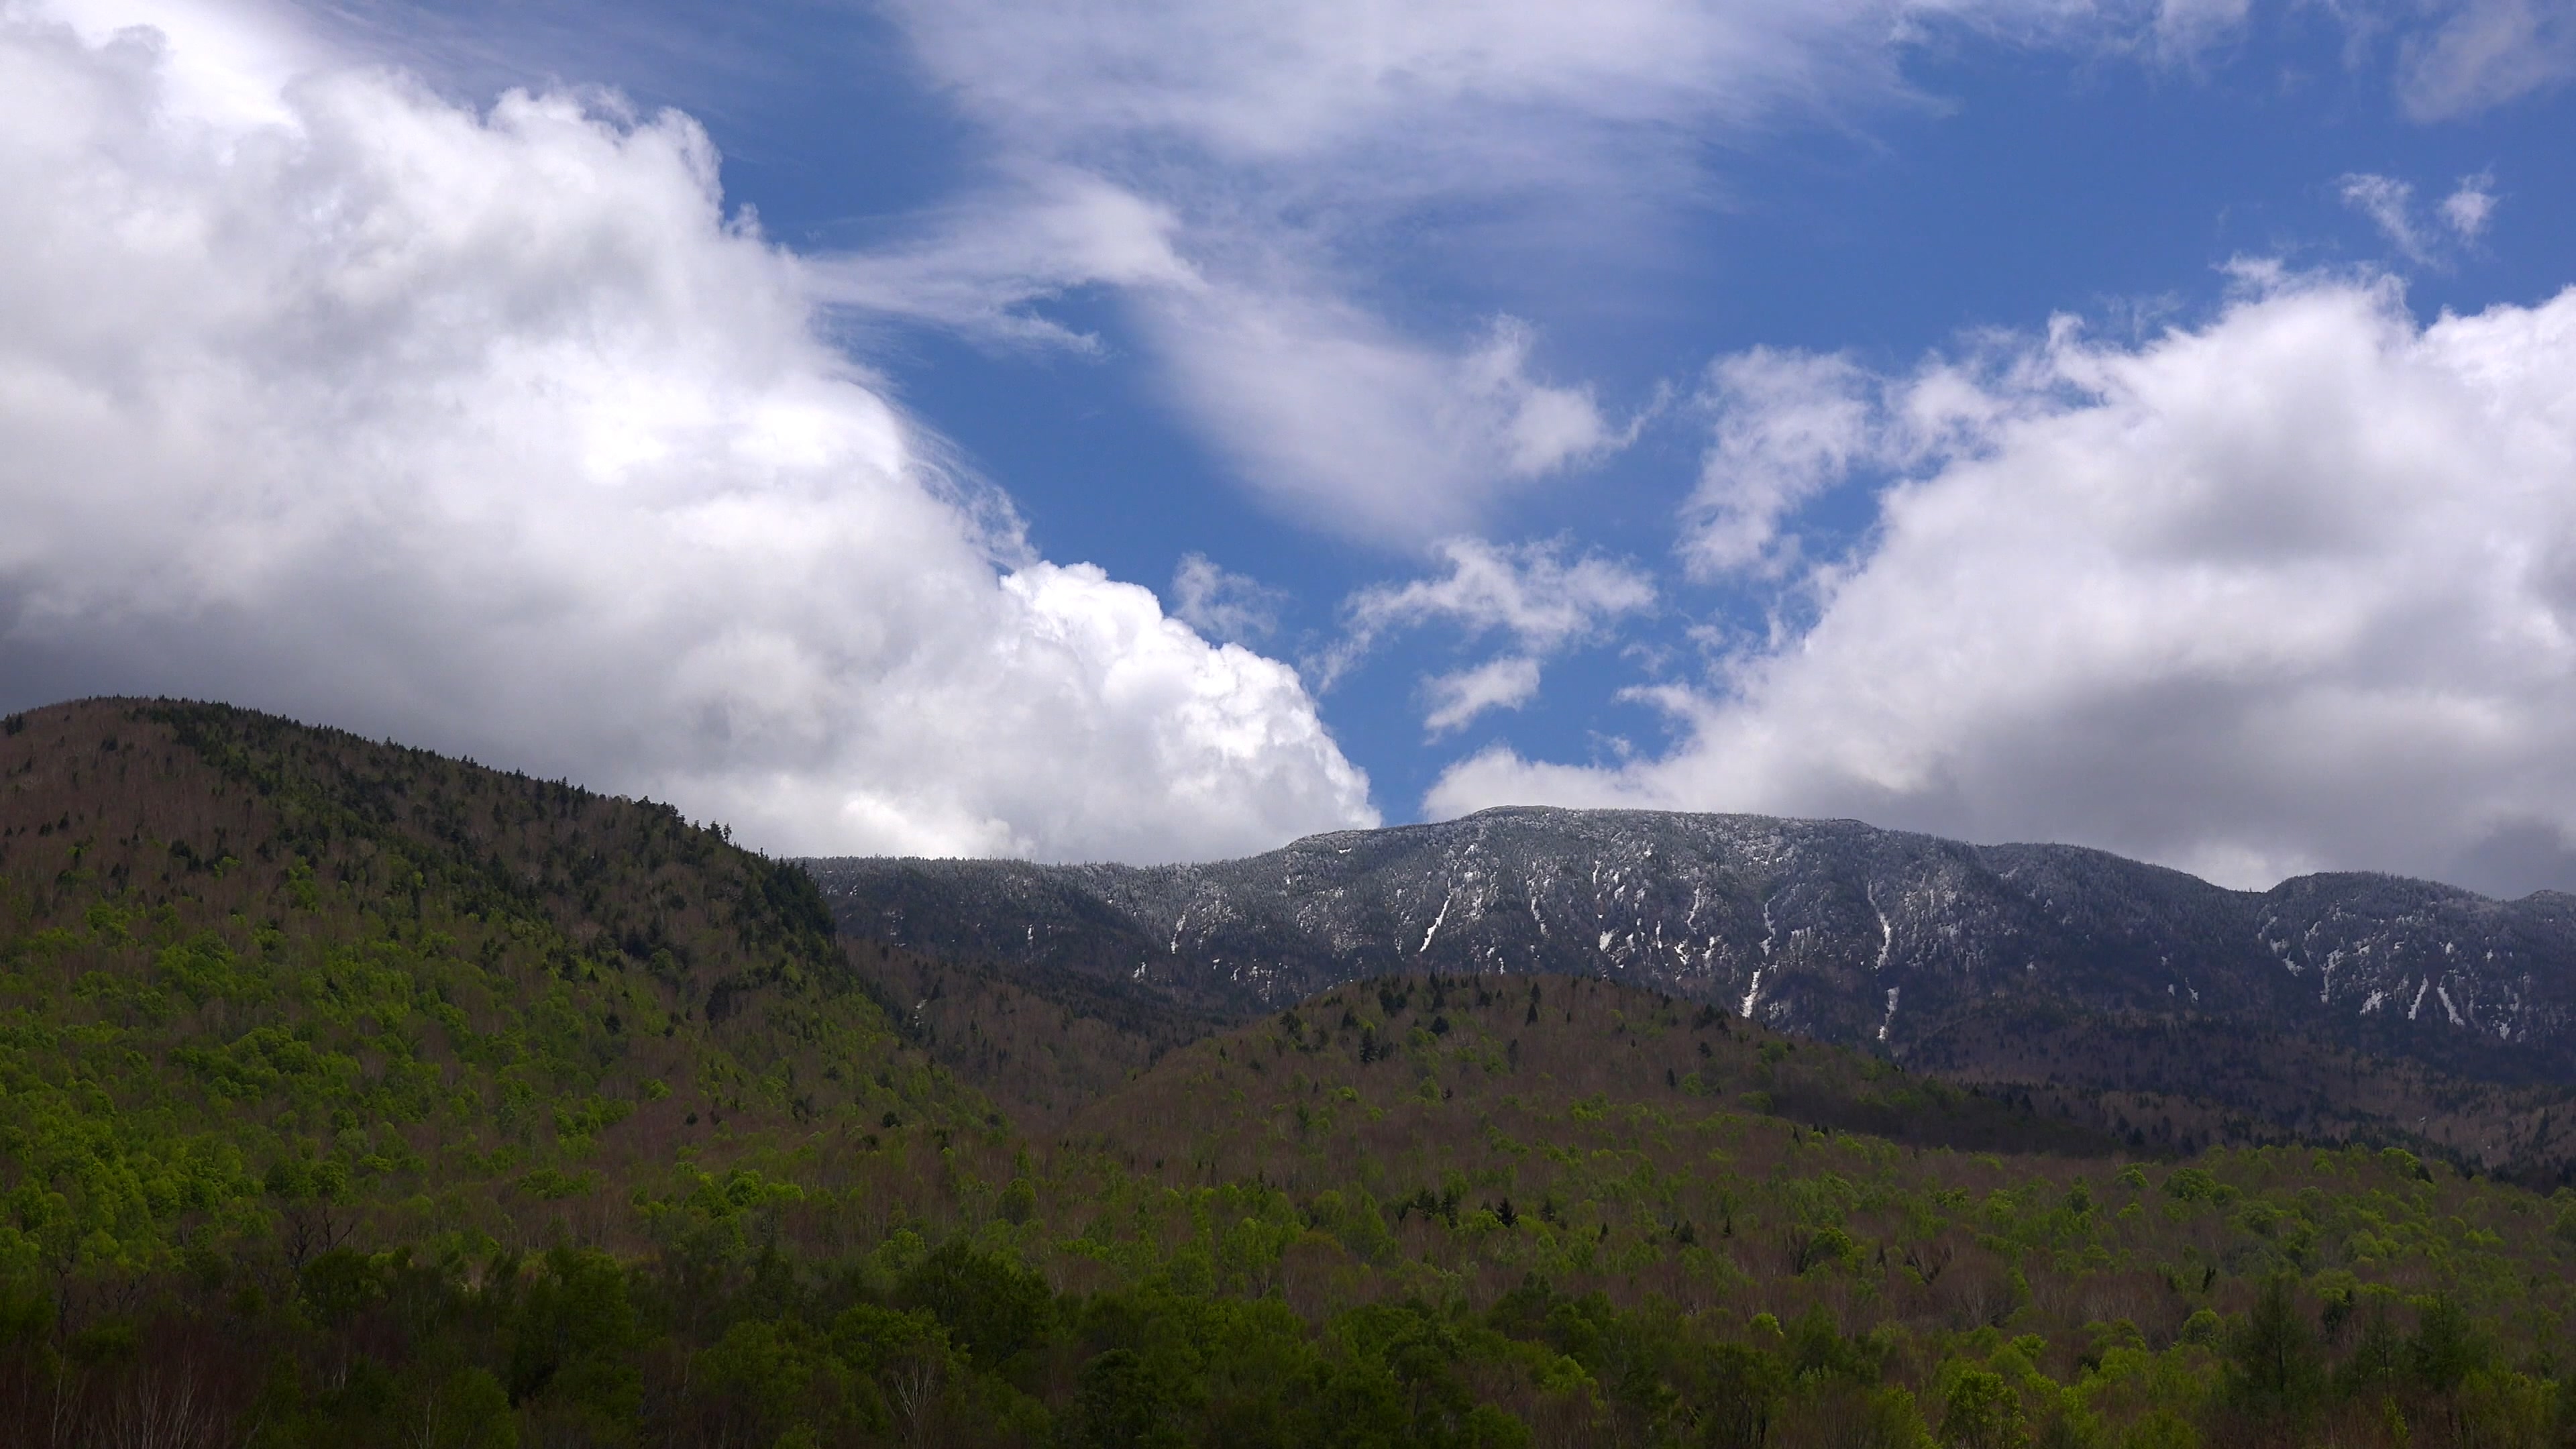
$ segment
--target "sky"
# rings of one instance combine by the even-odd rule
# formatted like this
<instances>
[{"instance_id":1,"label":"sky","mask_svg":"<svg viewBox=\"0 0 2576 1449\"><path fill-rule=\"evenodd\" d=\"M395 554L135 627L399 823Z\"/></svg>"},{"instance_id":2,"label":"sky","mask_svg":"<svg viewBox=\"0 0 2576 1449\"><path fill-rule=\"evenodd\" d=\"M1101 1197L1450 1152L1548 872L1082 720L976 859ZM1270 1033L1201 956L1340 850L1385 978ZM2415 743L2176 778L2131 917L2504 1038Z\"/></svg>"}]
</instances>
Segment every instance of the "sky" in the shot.
<instances>
[{"instance_id":1,"label":"sky","mask_svg":"<svg viewBox=\"0 0 2576 1449\"><path fill-rule=\"evenodd\" d=\"M2576 877L2576 0L1414 0L855 0L781 5L0 0L0 710L101 693L214 697L680 806L767 850L1159 861L1245 855L1305 834L1532 803L1851 817L1963 839L2090 844L2252 889L2316 869L2399 870L2511 896Z\"/></svg>"}]
</instances>

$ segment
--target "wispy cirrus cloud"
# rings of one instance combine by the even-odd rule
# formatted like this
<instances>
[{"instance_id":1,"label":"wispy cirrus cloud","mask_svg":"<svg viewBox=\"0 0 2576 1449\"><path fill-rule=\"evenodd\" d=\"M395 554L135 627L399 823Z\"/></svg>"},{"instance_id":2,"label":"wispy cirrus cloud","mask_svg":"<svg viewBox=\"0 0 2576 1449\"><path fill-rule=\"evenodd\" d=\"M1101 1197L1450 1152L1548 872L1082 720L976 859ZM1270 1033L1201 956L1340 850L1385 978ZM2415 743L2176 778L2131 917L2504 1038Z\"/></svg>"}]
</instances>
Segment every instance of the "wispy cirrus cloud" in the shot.
<instances>
[{"instance_id":1,"label":"wispy cirrus cloud","mask_svg":"<svg viewBox=\"0 0 2576 1449\"><path fill-rule=\"evenodd\" d=\"M1615 273L1632 229L1706 194L1705 143L1793 118L1834 120L1909 101L1901 65L1925 37L1972 32L2046 44L2150 38L2163 53L2204 46L2243 18L2228 0L2168 0L2144 7L2049 0L1613 0L1577 8L1467 0L1390 7L1348 0L1233 6L1160 0L894 0L891 6L926 74L983 130L1002 173L1058 179L985 197L966 230L934 217L919 242L846 264L853 277L898 270L905 295L957 293L951 314L1010 335L1043 335L1042 302L1054 290L1101 282L1127 297L1168 393L1256 491L1315 527L1406 549L1479 527L1501 501L1619 450L1636 432L1584 382L1549 376L1542 328L1512 316L1447 329L1396 319L1374 300L1426 214L1512 217L1521 236L1569 214L1596 218L1580 237L1590 276ZM1088 265L1059 238L1057 192L1065 175L1157 224L1154 266ZM1448 258L1472 289L1479 260L1471 247ZM921 278L952 259L958 283Z\"/></svg>"},{"instance_id":2,"label":"wispy cirrus cloud","mask_svg":"<svg viewBox=\"0 0 2576 1449\"><path fill-rule=\"evenodd\" d=\"M1266 641L1278 632L1280 612L1289 599L1285 592L1264 586L1251 577L1224 569L1201 553L1186 554L1174 572L1171 613L1209 639L1252 646Z\"/></svg>"},{"instance_id":3,"label":"wispy cirrus cloud","mask_svg":"<svg viewBox=\"0 0 2576 1449\"><path fill-rule=\"evenodd\" d=\"M2486 225L2496 217L2496 179L2493 172L2464 176L2447 197L2426 209L2418 209L2413 183L2377 173L2351 173L2335 184L2346 206L2360 212L2401 257L2426 268L2447 268L2463 249L2486 234Z\"/></svg>"},{"instance_id":4,"label":"wispy cirrus cloud","mask_svg":"<svg viewBox=\"0 0 2576 1449\"><path fill-rule=\"evenodd\" d=\"M2443 121L2474 114L2565 84L2576 75L2576 10L2558 0L2450 0L2398 10L2405 18L2418 20L2429 13L2432 23L2403 31L2398 46L2399 94L2407 110L2418 120Z\"/></svg>"},{"instance_id":5,"label":"wispy cirrus cloud","mask_svg":"<svg viewBox=\"0 0 2576 1449\"><path fill-rule=\"evenodd\" d=\"M2491 222L2498 203L2491 172L2461 178L2454 190L2429 209L2429 214L2419 213L2413 184L2397 178L2373 173L2351 173L2339 179L2338 191L2345 204L2368 219L2401 256L2422 266L2445 266L2457 247L2477 242Z\"/></svg>"}]
</instances>

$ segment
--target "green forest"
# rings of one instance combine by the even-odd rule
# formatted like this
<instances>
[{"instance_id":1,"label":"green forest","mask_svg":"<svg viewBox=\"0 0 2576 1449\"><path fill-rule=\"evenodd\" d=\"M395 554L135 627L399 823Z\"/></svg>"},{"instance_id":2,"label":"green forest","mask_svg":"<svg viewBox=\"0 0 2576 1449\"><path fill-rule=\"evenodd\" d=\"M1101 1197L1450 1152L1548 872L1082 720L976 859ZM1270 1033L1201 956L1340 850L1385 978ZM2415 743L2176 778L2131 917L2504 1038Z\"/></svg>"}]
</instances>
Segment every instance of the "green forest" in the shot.
<instances>
[{"instance_id":1,"label":"green forest","mask_svg":"<svg viewBox=\"0 0 2576 1449\"><path fill-rule=\"evenodd\" d=\"M1967 1089L1598 978L1397 977L1349 984L1259 1020L1142 1039L1072 999L838 933L809 880L672 811L222 707L94 700L0 721L0 1442L36 1446L1627 1445L2576 1445L2576 1193L2546 1195L2392 1146L2319 1142L2158 1157L2048 1110L2045 1093Z\"/></svg>"}]
</instances>

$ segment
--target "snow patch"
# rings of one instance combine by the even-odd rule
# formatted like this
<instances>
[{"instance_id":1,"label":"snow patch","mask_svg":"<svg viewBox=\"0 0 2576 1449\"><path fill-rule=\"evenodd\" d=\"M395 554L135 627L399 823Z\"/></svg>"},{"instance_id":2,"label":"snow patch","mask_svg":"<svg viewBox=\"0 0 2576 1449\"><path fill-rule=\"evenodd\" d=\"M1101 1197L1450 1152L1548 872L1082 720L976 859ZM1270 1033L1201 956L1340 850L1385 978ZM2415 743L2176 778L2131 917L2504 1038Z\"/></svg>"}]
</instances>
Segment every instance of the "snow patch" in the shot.
<instances>
[{"instance_id":1,"label":"snow patch","mask_svg":"<svg viewBox=\"0 0 2576 1449\"><path fill-rule=\"evenodd\" d=\"M1454 894L1444 899L1443 905L1427 931L1418 954L1426 953L1434 937L1444 922L1450 907L1454 900Z\"/></svg>"}]
</instances>

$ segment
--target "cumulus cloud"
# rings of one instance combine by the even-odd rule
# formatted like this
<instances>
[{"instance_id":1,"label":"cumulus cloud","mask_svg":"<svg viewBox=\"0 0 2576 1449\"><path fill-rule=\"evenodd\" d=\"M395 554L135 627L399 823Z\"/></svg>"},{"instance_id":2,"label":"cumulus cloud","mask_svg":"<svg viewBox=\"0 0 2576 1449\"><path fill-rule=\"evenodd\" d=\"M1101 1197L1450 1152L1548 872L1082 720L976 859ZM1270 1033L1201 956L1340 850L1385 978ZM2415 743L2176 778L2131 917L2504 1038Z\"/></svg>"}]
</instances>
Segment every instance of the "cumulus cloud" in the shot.
<instances>
[{"instance_id":1,"label":"cumulus cloud","mask_svg":"<svg viewBox=\"0 0 2576 1449\"><path fill-rule=\"evenodd\" d=\"M1470 537L1443 541L1434 551L1447 565L1440 575L1360 590L1345 603L1346 632L1317 669L1327 688L1394 632L1445 623L1471 642L1503 635L1512 651L1478 666L1425 682L1431 706L1425 724L1434 737L1453 731L1490 708L1520 706L1536 695L1542 660L1598 637L1613 620L1652 607L1656 595L1651 580L1623 564L1592 554L1569 560L1563 542L1537 542L1508 548Z\"/></svg>"},{"instance_id":2,"label":"cumulus cloud","mask_svg":"<svg viewBox=\"0 0 2576 1449\"><path fill-rule=\"evenodd\" d=\"M1142 588L1028 556L999 503L953 481L929 438L818 333L825 283L722 206L714 150L686 117L624 115L613 100L513 93L483 112L459 107L396 73L320 60L218 7L169 6L185 23L133 31L93 0L55 11L0 2L0 517L0 676L12 704L106 690L214 695L676 802L775 850L960 852L1165 858L1239 853L1307 830L1374 823L1364 779L1340 754L1289 667L1197 636Z\"/></svg>"},{"instance_id":3,"label":"cumulus cloud","mask_svg":"<svg viewBox=\"0 0 2576 1449\"><path fill-rule=\"evenodd\" d=\"M2304 869L2361 865L2455 878L2493 888L2576 887L2576 761L2564 725L2576 712L2576 402L2576 295L2417 326L2393 285L2291 280L2235 302L2207 324L2132 347L2092 340L2068 323L1977 370L1942 361L1885 384L1893 412L1928 411L1952 440L1886 493L1870 550L1818 575L1818 617L1799 636L1735 656L1710 688L1659 692L1681 736L1663 755L1596 767L1532 762L1496 749L1450 770L1429 798L1436 815L1516 800L1852 816L1971 838L2080 840L2255 886Z\"/></svg>"}]
</instances>

